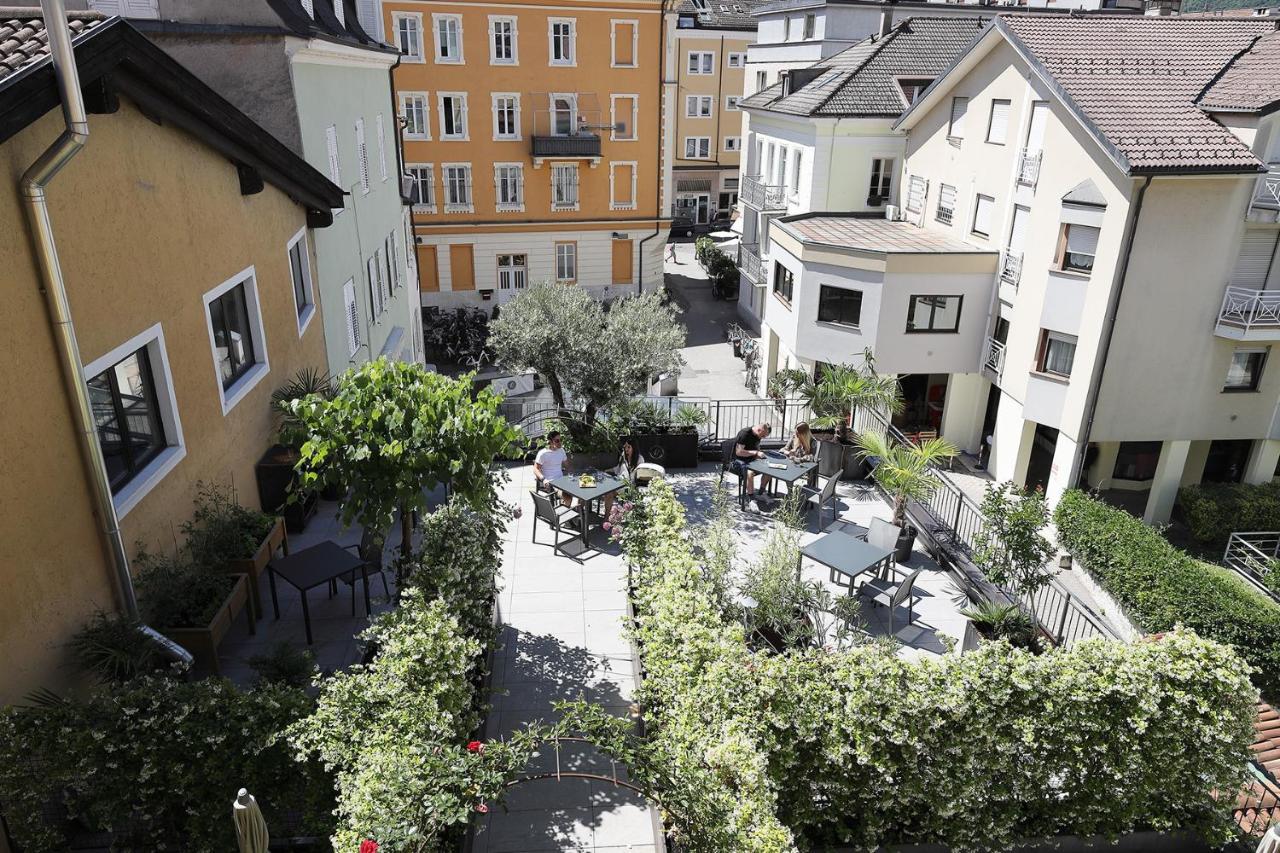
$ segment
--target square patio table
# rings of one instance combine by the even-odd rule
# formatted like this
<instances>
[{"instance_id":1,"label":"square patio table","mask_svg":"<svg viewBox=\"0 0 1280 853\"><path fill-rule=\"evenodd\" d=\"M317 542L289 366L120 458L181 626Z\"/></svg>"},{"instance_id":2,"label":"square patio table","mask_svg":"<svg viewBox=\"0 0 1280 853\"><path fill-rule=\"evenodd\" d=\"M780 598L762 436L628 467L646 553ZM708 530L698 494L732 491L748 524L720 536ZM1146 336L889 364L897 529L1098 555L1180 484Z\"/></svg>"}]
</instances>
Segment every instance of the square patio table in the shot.
<instances>
[{"instance_id":1,"label":"square patio table","mask_svg":"<svg viewBox=\"0 0 1280 853\"><path fill-rule=\"evenodd\" d=\"M313 643L307 595L308 590L334 581L358 570L363 578L367 617L371 613L367 567L366 562L333 541L326 541L272 560L267 565L274 613L276 620L280 618L276 582L277 575L300 591L308 646ZM351 582L354 587L354 575Z\"/></svg>"},{"instance_id":2,"label":"square patio table","mask_svg":"<svg viewBox=\"0 0 1280 853\"><path fill-rule=\"evenodd\" d=\"M817 466L816 462L794 462L779 451L766 451L765 457L752 460L747 466L748 470L767 476L786 483L789 491L794 486L795 482L809 475ZM776 465L784 467L772 467Z\"/></svg>"},{"instance_id":3,"label":"square patio table","mask_svg":"<svg viewBox=\"0 0 1280 853\"><path fill-rule=\"evenodd\" d=\"M585 488L579 484L580 474L567 474L549 483L553 489L579 499L579 508L583 533L582 537L584 546L591 547L589 536L590 531L588 509L590 505L608 495L618 492L627 485L627 481L603 472L586 471L596 479L595 487Z\"/></svg>"},{"instance_id":4,"label":"square patio table","mask_svg":"<svg viewBox=\"0 0 1280 853\"><path fill-rule=\"evenodd\" d=\"M807 557L831 570L832 582L844 586L834 577L838 574L849 578L849 593L853 592L855 579L861 574L882 567L888 567L893 558L893 551L874 546L845 533L837 531L823 535L801 548L797 560L797 581L801 575L803 558Z\"/></svg>"}]
</instances>

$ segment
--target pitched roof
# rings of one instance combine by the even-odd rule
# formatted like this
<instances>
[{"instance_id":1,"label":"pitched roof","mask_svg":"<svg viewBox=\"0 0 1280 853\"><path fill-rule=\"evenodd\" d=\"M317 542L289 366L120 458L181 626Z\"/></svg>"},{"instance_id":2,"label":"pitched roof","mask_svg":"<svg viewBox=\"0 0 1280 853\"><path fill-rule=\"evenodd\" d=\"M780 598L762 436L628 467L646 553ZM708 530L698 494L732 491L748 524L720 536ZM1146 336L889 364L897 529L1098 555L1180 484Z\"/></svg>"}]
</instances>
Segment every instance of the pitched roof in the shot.
<instances>
[{"instance_id":1,"label":"pitched roof","mask_svg":"<svg viewBox=\"0 0 1280 853\"><path fill-rule=\"evenodd\" d=\"M801 241L836 247L888 254L907 253L941 253L994 254L996 253L955 239L942 233L925 229L904 221L889 221L881 215L874 216L834 213L809 213L779 219L784 229L793 232Z\"/></svg>"},{"instance_id":2,"label":"pitched roof","mask_svg":"<svg viewBox=\"0 0 1280 853\"><path fill-rule=\"evenodd\" d=\"M1269 816L1275 814L1280 807L1280 784L1275 780L1280 779L1280 717L1275 708L1264 702L1258 702L1255 723L1255 738L1251 748L1254 762L1271 778L1250 780L1234 805L1239 812L1240 825L1247 830L1266 825Z\"/></svg>"},{"instance_id":3,"label":"pitched roof","mask_svg":"<svg viewBox=\"0 0 1280 853\"><path fill-rule=\"evenodd\" d=\"M676 10L681 19L692 19L695 29L757 30L757 22L753 15L755 11L766 4L769 0L682 0Z\"/></svg>"},{"instance_id":4,"label":"pitched roof","mask_svg":"<svg viewBox=\"0 0 1280 853\"><path fill-rule=\"evenodd\" d=\"M312 0L313 15L307 14L300 0L267 0L268 5L293 33L385 52L399 52L397 48L378 42L361 27L354 0ZM344 9L343 21L339 22L334 9L340 5Z\"/></svg>"},{"instance_id":5,"label":"pitched roof","mask_svg":"<svg viewBox=\"0 0 1280 853\"><path fill-rule=\"evenodd\" d=\"M1223 171L1254 171L1260 165L1246 144L1203 112L1196 103L1201 93L1239 53L1249 49L1258 38L1276 30L1274 22L1225 19L1184 19L1175 17L1011 16L998 17L995 26L1044 75L1068 107L1076 112L1123 168L1132 173Z\"/></svg>"},{"instance_id":6,"label":"pitched roof","mask_svg":"<svg viewBox=\"0 0 1280 853\"><path fill-rule=\"evenodd\" d=\"M885 37L873 36L812 66L823 70L814 80L785 96L781 82L743 99L740 106L793 115L832 117L898 116L908 107L899 82L900 78L931 79L941 74L979 35L988 20L977 16L955 17L912 17L899 22Z\"/></svg>"},{"instance_id":7,"label":"pitched roof","mask_svg":"<svg viewBox=\"0 0 1280 853\"><path fill-rule=\"evenodd\" d=\"M331 209L343 206L343 191L300 157L246 116L123 19L81 12L69 13L77 68L91 112L110 113L118 96L123 94L173 127L186 131L236 164L242 179L251 185L255 178L270 183L307 208L309 225L324 227L332 222ZM0 144L9 139L61 104L41 10L3 7L0 16Z\"/></svg>"},{"instance_id":8,"label":"pitched roof","mask_svg":"<svg viewBox=\"0 0 1280 853\"><path fill-rule=\"evenodd\" d=\"M1222 74L1200 97L1199 106L1206 110L1269 112L1280 105L1280 33L1271 33L1259 39L1249 50L1235 58Z\"/></svg>"}]
</instances>

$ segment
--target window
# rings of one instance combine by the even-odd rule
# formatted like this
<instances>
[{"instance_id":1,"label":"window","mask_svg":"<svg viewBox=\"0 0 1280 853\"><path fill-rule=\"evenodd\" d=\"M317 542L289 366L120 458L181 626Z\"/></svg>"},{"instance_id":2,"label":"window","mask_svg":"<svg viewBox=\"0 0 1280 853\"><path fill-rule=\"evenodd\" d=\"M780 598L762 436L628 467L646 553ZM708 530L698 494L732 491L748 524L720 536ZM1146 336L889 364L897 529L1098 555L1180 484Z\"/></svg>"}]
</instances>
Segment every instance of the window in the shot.
<instances>
[{"instance_id":1,"label":"window","mask_svg":"<svg viewBox=\"0 0 1280 853\"><path fill-rule=\"evenodd\" d=\"M806 13L803 19L803 39L807 40L814 38L816 27L816 15L812 13Z\"/></svg>"},{"instance_id":2,"label":"window","mask_svg":"<svg viewBox=\"0 0 1280 853\"><path fill-rule=\"evenodd\" d=\"M430 139L430 133L428 119L427 94L419 92L407 92L400 95L401 113L405 122L404 132L407 139Z\"/></svg>"},{"instance_id":3,"label":"window","mask_svg":"<svg viewBox=\"0 0 1280 853\"><path fill-rule=\"evenodd\" d=\"M410 192L410 200L413 207L423 209L427 212L435 212L434 181L433 166L429 164L407 165L407 172L411 179Z\"/></svg>"},{"instance_id":4,"label":"window","mask_svg":"<svg viewBox=\"0 0 1280 853\"><path fill-rule=\"evenodd\" d=\"M313 18L315 17L314 8L314 0L301 0L301 4L309 17ZM123 6L123 0L114 0L114 5L119 6ZM100 0L92 4L98 8L104 4ZM108 0L109 4L113 0Z\"/></svg>"},{"instance_id":5,"label":"window","mask_svg":"<svg viewBox=\"0 0 1280 853\"><path fill-rule=\"evenodd\" d=\"M1135 481L1149 481L1154 479L1163 443L1159 441L1148 441L1144 442L1120 442L1112 474L1113 478Z\"/></svg>"},{"instance_id":6,"label":"window","mask_svg":"<svg viewBox=\"0 0 1280 853\"><path fill-rule=\"evenodd\" d=\"M953 222L957 193L956 187L946 184L940 184L935 216L936 221L948 225Z\"/></svg>"},{"instance_id":7,"label":"window","mask_svg":"<svg viewBox=\"0 0 1280 853\"><path fill-rule=\"evenodd\" d=\"M1062 237L1060 243L1059 270L1090 273L1094 265L1100 228L1075 224L1064 224Z\"/></svg>"},{"instance_id":8,"label":"window","mask_svg":"<svg viewBox=\"0 0 1280 853\"><path fill-rule=\"evenodd\" d=\"M899 78L898 83L904 99L908 106L913 105L933 81L933 78Z\"/></svg>"},{"instance_id":9,"label":"window","mask_svg":"<svg viewBox=\"0 0 1280 853\"><path fill-rule=\"evenodd\" d=\"M440 139L468 140L467 117L467 93L439 93L440 129Z\"/></svg>"},{"instance_id":10,"label":"window","mask_svg":"<svg viewBox=\"0 0 1280 853\"><path fill-rule=\"evenodd\" d=\"M443 169L443 179L446 197L445 201L446 211L451 212L472 212L471 181L471 164L444 164Z\"/></svg>"},{"instance_id":11,"label":"window","mask_svg":"<svg viewBox=\"0 0 1280 853\"><path fill-rule=\"evenodd\" d=\"M360 347L361 342L358 304L357 304L355 287L353 279L349 279L344 285L343 289L349 356L354 356Z\"/></svg>"},{"instance_id":12,"label":"window","mask_svg":"<svg viewBox=\"0 0 1280 853\"><path fill-rule=\"evenodd\" d=\"M727 64L728 68L737 69L745 67L746 61L746 54L741 52L729 52L726 56Z\"/></svg>"},{"instance_id":13,"label":"window","mask_svg":"<svg viewBox=\"0 0 1280 853\"><path fill-rule=\"evenodd\" d=\"M964 139L964 120L969 99L965 97L952 97L948 135L948 139L956 141Z\"/></svg>"},{"instance_id":14,"label":"window","mask_svg":"<svg viewBox=\"0 0 1280 853\"><path fill-rule=\"evenodd\" d=\"M288 244L288 252L295 305L300 335L315 313L311 275L305 229L299 231Z\"/></svg>"},{"instance_id":15,"label":"window","mask_svg":"<svg viewBox=\"0 0 1280 853\"><path fill-rule=\"evenodd\" d=\"M386 301L386 296L383 279L382 248L375 250L373 255L367 259L367 286L370 299L372 315L375 321L387 310Z\"/></svg>"},{"instance_id":16,"label":"window","mask_svg":"<svg viewBox=\"0 0 1280 853\"><path fill-rule=\"evenodd\" d=\"M906 206L907 212L918 213L923 213L927 192L927 181L922 177L912 175L909 179Z\"/></svg>"},{"instance_id":17,"label":"window","mask_svg":"<svg viewBox=\"0 0 1280 853\"><path fill-rule=\"evenodd\" d=\"M637 183L635 162L615 162L610 163L610 210L632 210L636 208L636 197Z\"/></svg>"},{"instance_id":18,"label":"window","mask_svg":"<svg viewBox=\"0 0 1280 853\"><path fill-rule=\"evenodd\" d=\"M341 0L335 0L334 7L334 14L340 26L344 28L346 27L345 14L345 8Z\"/></svg>"},{"instance_id":19,"label":"window","mask_svg":"<svg viewBox=\"0 0 1280 853\"><path fill-rule=\"evenodd\" d=\"M392 23L397 45L405 60L411 62L424 62L421 34L422 26L421 15L412 14L392 13Z\"/></svg>"},{"instance_id":20,"label":"window","mask_svg":"<svg viewBox=\"0 0 1280 853\"><path fill-rule=\"evenodd\" d=\"M376 121L376 128L379 162L379 170L380 180L385 181L388 179L388 172L386 152L386 138L384 117L382 113L378 113Z\"/></svg>"},{"instance_id":21,"label":"window","mask_svg":"<svg viewBox=\"0 0 1280 853\"><path fill-rule=\"evenodd\" d=\"M1009 112L1011 103L1009 100L1000 100L996 99L992 101L986 142L1003 146L1006 142Z\"/></svg>"},{"instance_id":22,"label":"window","mask_svg":"<svg viewBox=\"0 0 1280 853\"><path fill-rule=\"evenodd\" d=\"M819 292L818 321L858 327L860 321L860 315L863 293L859 291L830 286L822 285Z\"/></svg>"},{"instance_id":23,"label":"window","mask_svg":"<svg viewBox=\"0 0 1280 853\"><path fill-rule=\"evenodd\" d=\"M448 14L433 14L435 34L435 59L437 63L458 64L463 63L462 34L462 22L460 16Z\"/></svg>"},{"instance_id":24,"label":"window","mask_svg":"<svg viewBox=\"0 0 1280 853\"><path fill-rule=\"evenodd\" d=\"M739 178L735 177L731 178L725 177L723 183L723 191L735 191L739 189Z\"/></svg>"},{"instance_id":25,"label":"window","mask_svg":"<svg viewBox=\"0 0 1280 853\"><path fill-rule=\"evenodd\" d=\"M576 132L577 112L576 95L557 95L552 97L551 104L552 136L567 136L572 135Z\"/></svg>"},{"instance_id":26,"label":"window","mask_svg":"<svg viewBox=\"0 0 1280 853\"><path fill-rule=\"evenodd\" d=\"M773 292L789 304L793 298L794 276L792 272L780 263L776 263L774 269Z\"/></svg>"},{"instance_id":27,"label":"window","mask_svg":"<svg viewBox=\"0 0 1280 853\"><path fill-rule=\"evenodd\" d=\"M767 87L767 71L756 71L756 84L755 91L761 91Z\"/></svg>"},{"instance_id":28,"label":"window","mask_svg":"<svg viewBox=\"0 0 1280 853\"><path fill-rule=\"evenodd\" d=\"M497 281L498 289L506 291L524 289L527 277L527 264L526 255L520 254L502 254L497 256Z\"/></svg>"},{"instance_id":29,"label":"window","mask_svg":"<svg viewBox=\"0 0 1280 853\"><path fill-rule=\"evenodd\" d=\"M615 141L637 141L636 124L638 117L638 95L610 95L611 121L610 140Z\"/></svg>"},{"instance_id":30,"label":"window","mask_svg":"<svg viewBox=\"0 0 1280 853\"><path fill-rule=\"evenodd\" d=\"M523 186L523 168L521 163L499 163L494 165L495 175L496 207L500 211L520 211L524 209Z\"/></svg>"},{"instance_id":31,"label":"window","mask_svg":"<svg viewBox=\"0 0 1280 853\"><path fill-rule=\"evenodd\" d=\"M1267 354L1267 348L1243 348L1234 350L1223 391L1257 391L1259 386L1262 372Z\"/></svg>"},{"instance_id":32,"label":"window","mask_svg":"<svg viewBox=\"0 0 1280 853\"><path fill-rule=\"evenodd\" d=\"M577 281L577 244L573 242L556 242L555 247L555 272L557 281Z\"/></svg>"},{"instance_id":33,"label":"window","mask_svg":"<svg viewBox=\"0 0 1280 853\"><path fill-rule=\"evenodd\" d=\"M791 40L792 26L792 19L788 16L783 19L784 30L783 37L784 42Z\"/></svg>"},{"instance_id":34,"label":"window","mask_svg":"<svg viewBox=\"0 0 1280 853\"><path fill-rule=\"evenodd\" d=\"M689 75L709 75L714 73L715 60L715 56L714 52L699 51L690 51L687 55L687 70Z\"/></svg>"},{"instance_id":35,"label":"window","mask_svg":"<svg viewBox=\"0 0 1280 853\"><path fill-rule=\"evenodd\" d=\"M401 271L395 237L396 232L392 231L385 240L387 262L389 273L389 294L394 290L403 286Z\"/></svg>"},{"instance_id":36,"label":"window","mask_svg":"<svg viewBox=\"0 0 1280 853\"><path fill-rule=\"evenodd\" d=\"M326 141L328 158L329 178L335 185L342 186L338 148L338 139L336 126L330 125L326 130Z\"/></svg>"},{"instance_id":37,"label":"window","mask_svg":"<svg viewBox=\"0 0 1280 853\"><path fill-rule=\"evenodd\" d=\"M209 324L210 341L225 415L268 371L255 275L252 266L203 296Z\"/></svg>"},{"instance_id":38,"label":"window","mask_svg":"<svg viewBox=\"0 0 1280 853\"><path fill-rule=\"evenodd\" d=\"M963 296L911 295L909 303L906 332L958 332Z\"/></svg>"},{"instance_id":39,"label":"window","mask_svg":"<svg viewBox=\"0 0 1280 853\"><path fill-rule=\"evenodd\" d=\"M98 434L113 495L118 493L167 447L165 431L159 408L160 403L148 346L143 346L88 379L88 389Z\"/></svg>"},{"instance_id":40,"label":"window","mask_svg":"<svg viewBox=\"0 0 1280 853\"><path fill-rule=\"evenodd\" d=\"M879 206L891 199L892 180L896 161L891 158L873 158L871 166L871 172L867 204L871 206Z\"/></svg>"},{"instance_id":41,"label":"window","mask_svg":"<svg viewBox=\"0 0 1280 853\"><path fill-rule=\"evenodd\" d=\"M639 21L632 20L613 20L611 24L611 39L612 57L611 62L614 67L637 67Z\"/></svg>"},{"instance_id":42,"label":"window","mask_svg":"<svg viewBox=\"0 0 1280 853\"><path fill-rule=\"evenodd\" d=\"M368 155L365 134L365 130L363 118L359 118L355 124L355 143L360 185L362 194L367 195L370 190L370 179Z\"/></svg>"},{"instance_id":43,"label":"window","mask_svg":"<svg viewBox=\"0 0 1280 853\"><path fill-rule=\"evenodd\" d=\"M493 139L498 140L520 140L519 113L519 94L493 94L492 98L493 110Z\"/></svg>"},{"instance_id":44,"label":"window","mask_svg":"<svg viewBox=\"0 0 1280 853\"><path fill-rule=\"evenodd\" d=\"M994 208L994 198L980 194L976 198L972 233L979 236L988 237L991 233Z\"/></svg>"},{"instance_id":45,"label":"window","mask_svg":"<svg viewBox=\"0 0 1280 853\"><path fill-rule=\"evenodd\" d=\"M741 96L726 96L725 101L725 109L729 111L740 111L739 103L741 99Z\"/></svg>"},{"instance_id":46,"label":"window","mask_svg":"<svg viewBox=\"0 0 1280 853\"><path fill-rule=\"evenodd\" d=\"M579 205L578 192L578 164L562 164L552 165L552 210L577 210Z\"/></svg>"},{"instance_id":47,"label":"window","mask_svg":"<svg viewBox=\"0 0 1280 853\"><path fill-rule=\"evenodd\" d=\"M517 19L512 17L489 16L490 65L518 65L517 43Z\"/></svg>"},{"instance_id":48,"label":"window","mask_svg":"<svg viewBox=\"0 0 1280 853\"><path fill-rule=\"evenodd\" d=\"M1043 330L1037 370L1042 373L1064 377L1069 377L1072 369L1076 349L1077 337L1049 330Z\"/></svg>"},{"instance_id":49,"label":"window","mask_svg":"<svg viewBox=\"0 0 1280 853\"><path fill-rule=\"evenodd\" d=\"M737 136L723 137L723 151L728 152L737 152L741 150L741 137Z\"/></svg>"},{"instance_id":50,"label":"window","mask_svg":"<svg viewBox=\"0 0 1280 853\"><path fill-rule=\"evenodd\" d=\"M798 193L799 184L802 160L802 151L799 149L795 149L792 154L792 163L790 188L790 192L793 196ZM785 181L780 181L780 184L785 184Z\"/></svg>"},{"instance_id":51,"label":"window","mask_svg":"<svg viewBox=\"0 0 1280 853\"><path fill-rule=\"evenodd\" d=\"M709 159L710 155L710 137L685 137L685 159Z\"/></svg>"},{"instance_id":52,"label":"window","mask_svg":"<svg viewBox=\"0 0 1280 853\"><path fill-rule=\"evenodd\" d=\"M713 100L712 96L698 96L687 96L686 101L686 117L708 117L712 116Z\"/></svg>"},{"instance_id":53,"label":"window","mask_svg":"<svg viewBox=\"0 0 1280 853\"><path fill-rule=\"evenodd\" d=\"M576 47L575 43L576 19L566 18L564 19L550 19L549 26L550 54L550 64L571 66L576 64Z\"/></svg>"}]
</instances>

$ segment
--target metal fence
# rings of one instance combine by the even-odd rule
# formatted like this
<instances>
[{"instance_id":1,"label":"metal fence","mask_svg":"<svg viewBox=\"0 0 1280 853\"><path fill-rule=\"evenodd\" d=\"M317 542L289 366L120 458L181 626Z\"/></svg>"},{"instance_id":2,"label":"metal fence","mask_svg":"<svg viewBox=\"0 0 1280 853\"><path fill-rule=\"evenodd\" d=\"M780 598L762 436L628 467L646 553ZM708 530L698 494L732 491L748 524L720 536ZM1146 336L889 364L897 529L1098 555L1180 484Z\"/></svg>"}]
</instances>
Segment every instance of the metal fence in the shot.
<instances>
[{"instance_id":1,"label":"metal fence","mask_svg":"<svg viewBox=\"0 0 1280 853\"><path fill-rule=\"evenodd\" d=\"M1280 558L1280 532L1235 532L1231 534L1222 559L1223 565L1233 570L1262 594L1280 602L1280 589L1273 589L1267 580L1271 564Z\"/></svg>"}]
</instances>

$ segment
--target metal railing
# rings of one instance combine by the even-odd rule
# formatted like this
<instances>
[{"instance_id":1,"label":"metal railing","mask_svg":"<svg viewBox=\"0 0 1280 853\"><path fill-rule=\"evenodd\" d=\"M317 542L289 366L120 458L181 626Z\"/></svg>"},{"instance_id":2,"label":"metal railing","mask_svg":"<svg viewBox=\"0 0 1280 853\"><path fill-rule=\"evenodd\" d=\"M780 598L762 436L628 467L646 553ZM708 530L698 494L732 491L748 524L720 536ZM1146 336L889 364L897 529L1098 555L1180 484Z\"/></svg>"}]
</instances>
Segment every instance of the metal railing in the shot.
<instances>
[{"instance_id":1,"label":"metal railing","mask_svg":"<svg viewBox=\"0 0 1280 853\"><path fill-rule=\"evenodd\" d=\"M763 282L763 262L759 252L759 243L740 243L738 249L737 266L744 276L755 285Z\"/></svg>"},{"instance_id":2,"label":"metal railing","mask_svg":"<svg viewBox=\"0 0 1280 853\"><path fill-rule=\"evenodd\" d=\"M1280 532L1234 532L1230 535L1222 560L1223 565L1233 570L1258 591L1280 603L1280 588L1272 589L1268 579L1272 563L1280 558Z\"/></svg>"},{"instance_id":3,"label":"metal railing","mask_svg":"<svg viewBox=\"0 0 1280 853\"><path fill-rule=\"evenodd\" d=\"M936 486L929 497L919 503L920 511L914 513L940 547L955 549L968 561L985 537L985 523L980 507L940 468L931 464L930 469ZM1067 646L1092 637L1117 638L1118 634L1075 595L1055 580L1031 596L1014 589L1001 590L1034 613L1042 629L1058 645ZM889 422L884 413L863 406L854 412L854 430L859 433L873 432L901 443L908 443L906 436Z\"/></svg>"},{"instance_id":4,"label":"metal railing","mask_svg":"<svg viewBox=\"0 0 1280 853\"><path fill-rule=\"evenodd\" d=\"M1225 290L1217 321L1218 326L1228 328L1244 335L1254 332L1280 333L1280 291L1248 289L1229 285Z\"/></svg>"},{"instance_id":5,"label":"metal railing","mask_svg":"<svg viewBox=\"0 0 1280 853\"><path fill-rule=\"evenodd\" d=\"M1017 183L1034 188L1038 182L1043 152L1038 150L1030 153L1026 148L1020 150L1017 179Z\"/></svg>"},{"instance_id":6,"label":"metal railing","mask_svg":"<svg viewBox=\"0 0 1280 853\"><path fill-rule=\"evenodd\" d=\"M785 210L787 191L785 186L775 185L764 183L761 174L752 176L744 176L741 180L739 196L744 202L759 211L766 211Z\"/></svg>"},{"instance_id":7,"label":"metal railing","mask_svg":"<svg viewBox=\"0 0 1280 853\"><path fill-rule=\"evenodd\" d=\"M1022 254L1013 252L1008 248L1002 253L999 277L1001 282L1008 283L1016 289L1019 284L1022 266Z\"/></svg>"},{"instance_id":8,"label":"metal railing","mask_svg":"<svg viewBox=\"0 0 1280 853\"><path fill-rule=\"evenodd\" d=\"M985 354L982 366L984 370L990 371L996 378L1001 378L1005 359L1006 344L999 341L989 336L986 340Z\"/></svg>"},{"instance_id":9,"label":"metal railing","mask_svg":"<svg viewBox=\"0 0 1280 853\"><path fill-rule=\"evenodd\" d=\"M1251 203L1251 207L1276 211L1280 211L1280 163L1268 163L1269 169L1267 173L1259 177Z\"/></svg>"}]
</instances>

